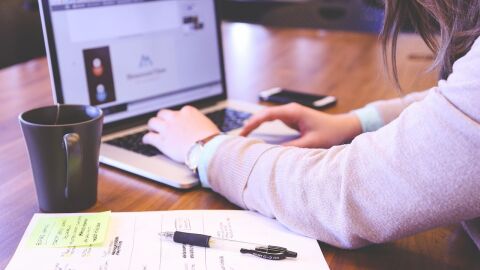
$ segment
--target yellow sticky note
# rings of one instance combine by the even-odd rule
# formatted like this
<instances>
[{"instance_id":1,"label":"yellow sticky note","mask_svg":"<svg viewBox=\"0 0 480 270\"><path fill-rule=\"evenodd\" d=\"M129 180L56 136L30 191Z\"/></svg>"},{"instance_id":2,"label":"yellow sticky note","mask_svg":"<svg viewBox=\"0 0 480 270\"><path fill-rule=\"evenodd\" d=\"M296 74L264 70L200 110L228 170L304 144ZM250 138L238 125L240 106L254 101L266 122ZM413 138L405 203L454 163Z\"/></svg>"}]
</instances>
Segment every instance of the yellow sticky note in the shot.
<instances>
[{"instance_id":1,"label":"yellow sticky note","mask_svg":"<svg viewBox=\"0 0 480 270\"><path fill-rule=\"evenodd\" d=\"M111 215L111 211L91 214L68 215L59 217L46 215L39 217L33 230L28 239L28 245L31 247L70 247L85 246L102 244L105 240Z\"/></svg>"}]
</instances>

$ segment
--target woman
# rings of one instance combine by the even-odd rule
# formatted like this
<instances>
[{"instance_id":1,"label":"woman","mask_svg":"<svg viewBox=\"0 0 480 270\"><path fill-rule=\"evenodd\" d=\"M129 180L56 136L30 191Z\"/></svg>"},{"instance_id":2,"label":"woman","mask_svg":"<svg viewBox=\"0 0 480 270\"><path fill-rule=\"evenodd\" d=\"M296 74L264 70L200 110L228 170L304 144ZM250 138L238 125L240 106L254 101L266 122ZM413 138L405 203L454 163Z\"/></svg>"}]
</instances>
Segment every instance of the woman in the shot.
<instances>
[{"instance_id":1,"label":"woman","mask_svg":"<svg viewBox=\"0 0 480 270\"><path fill-rule=\"evenodd\" d=\"M391 40L393 75L397 78L395 64L395 45L399 30L405 21L410 20L436 56L435 67L440 67L447 80L441 80L433 89L392 100L375 102L359 110L344 115L329 115L294 104L271 108L259 113L247 122L242 134L246 135L263 122L278 119L299 130L301 137L282 146L269 145L259 141L242 137L220 135L215 125L193 107L186 107L179 111L162 110L148 122L151 132L144 137L144 142L155 146L175 160L183 161L196 141L207 138L208 142L200 156L199 173L202 184L223 195L237 205L275 218L292 230L339 247L356 248L372 243L382 243L434 227L480 217L480 49L480 0L387 0L383 39L384 49ZM352 143L339 145L348 141Z\"/></svg>"}]
</instances>

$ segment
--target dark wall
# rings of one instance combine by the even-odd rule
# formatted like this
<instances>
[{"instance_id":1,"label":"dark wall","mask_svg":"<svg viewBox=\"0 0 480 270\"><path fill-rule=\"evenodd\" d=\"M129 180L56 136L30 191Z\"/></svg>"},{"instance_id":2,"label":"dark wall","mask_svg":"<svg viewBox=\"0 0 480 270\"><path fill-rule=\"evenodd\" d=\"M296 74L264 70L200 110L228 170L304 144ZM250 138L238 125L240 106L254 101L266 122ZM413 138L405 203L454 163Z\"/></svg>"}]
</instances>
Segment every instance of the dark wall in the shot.
<instances>
[{"instance_id":1,"label":"dark wall","mask_svg":"<svg viewBox=\"0 0 480 270\"><path fill-rule=\"evenodd\" d=\"M32 0L0 0L0 68L8 66L41 56L45 54L40 18L38 12L36 1Z\"/></svg>"},{"instance_id":2,"label":"dark wall","mask_svg":"<svg viewBox=\"0 0 480 270\"><path fill-rule=\"evenodd\" d=\"M284 27L307 27L331 29L378 32L381 26L383 15L380 3L383 0L312 0L308 1L290 0L222 0L223 19L234 21L239 21ZM45 53L40 20L38 11L37 0L0 0L0 68L8 66L41 56Z\"/></svg>"},{"instance_id":3,"label":"dark wall","mask_svg":"<svg viewBox=\"0 0 480 270\"><path fill-rule=\"evenodd\" d=\"M223 3L223 11L225 19L233 21L240 21L280 27L301 27L344 30L379 33L381 29L383 20L383 8L381 0L311 0L307 1L291 0L225 0Z\"/></svg>"}]
</instances>

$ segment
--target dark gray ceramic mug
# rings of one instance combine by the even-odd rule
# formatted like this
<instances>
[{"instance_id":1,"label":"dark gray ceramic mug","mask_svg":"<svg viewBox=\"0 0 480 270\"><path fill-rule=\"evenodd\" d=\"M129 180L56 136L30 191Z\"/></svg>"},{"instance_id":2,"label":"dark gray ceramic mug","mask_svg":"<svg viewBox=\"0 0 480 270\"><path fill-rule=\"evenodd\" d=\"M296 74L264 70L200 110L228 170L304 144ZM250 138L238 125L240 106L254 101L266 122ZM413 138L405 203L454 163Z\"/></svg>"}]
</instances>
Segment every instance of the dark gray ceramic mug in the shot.
<instances>
[{"instance_id":1,"label":"dark gray ceramic mug","mask_svg":"<svg viewBox=\"0 0 480 270\"><path fill-rule=\"evenodd\" d=\"M46 212L74 212L88 208L95 204L97 197L97 183L100 145L103 122L103 114L101 110L93 106L75 105L54 105L35 109L22 113L19 118L26 143L31 163L40 210Z\"/></svg>"}]
</instances>

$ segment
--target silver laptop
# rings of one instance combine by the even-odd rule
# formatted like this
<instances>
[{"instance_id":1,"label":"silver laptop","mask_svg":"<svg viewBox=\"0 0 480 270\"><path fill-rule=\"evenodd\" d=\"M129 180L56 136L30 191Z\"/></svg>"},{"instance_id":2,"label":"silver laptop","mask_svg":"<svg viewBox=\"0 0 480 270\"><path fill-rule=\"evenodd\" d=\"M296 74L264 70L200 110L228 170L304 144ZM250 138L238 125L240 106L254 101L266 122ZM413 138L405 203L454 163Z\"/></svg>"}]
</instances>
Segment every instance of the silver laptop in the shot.
<instances>
[{"instance_id":1,"label":"silver laptop","mask_svg":"<svg viewBox=\"0 0 480 270\"><path fill-rule=\"evenodd\" d=\"M261 108L256 104L227 100L220 29L215 0L39 0L55 101L59 103L91 104L100 107L105 113L100 159L102 163L178 188L190 188L198 184L198 179L182 164L173 162L151 146L142 144L142 136L147 132L146 121L161 108L177 108L189 104L199 108L225 132L235 134L250 115ZM263 125L252 135L273 143L278 143L296 137L298 133L277 121Z\"/></svg>"}]
</instances>

